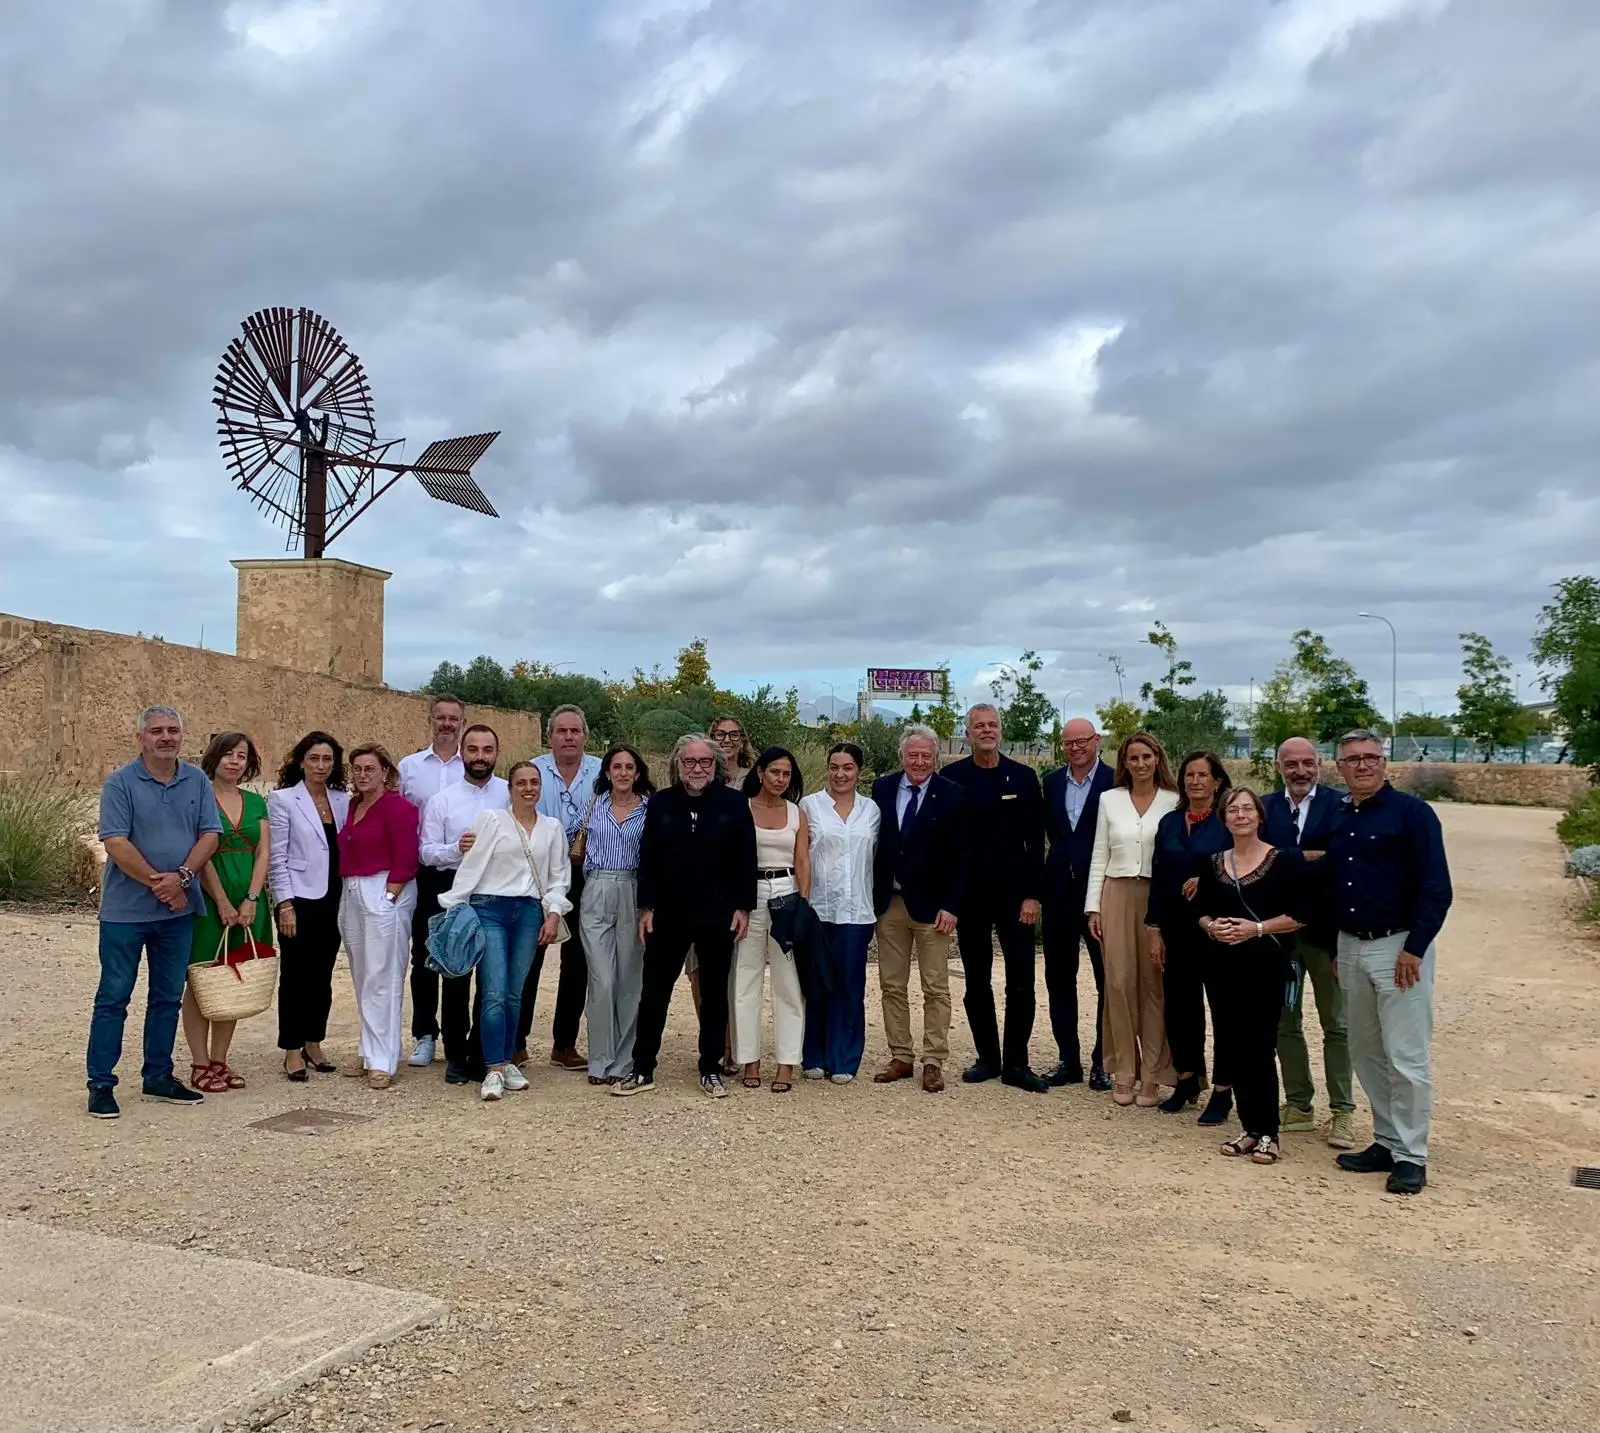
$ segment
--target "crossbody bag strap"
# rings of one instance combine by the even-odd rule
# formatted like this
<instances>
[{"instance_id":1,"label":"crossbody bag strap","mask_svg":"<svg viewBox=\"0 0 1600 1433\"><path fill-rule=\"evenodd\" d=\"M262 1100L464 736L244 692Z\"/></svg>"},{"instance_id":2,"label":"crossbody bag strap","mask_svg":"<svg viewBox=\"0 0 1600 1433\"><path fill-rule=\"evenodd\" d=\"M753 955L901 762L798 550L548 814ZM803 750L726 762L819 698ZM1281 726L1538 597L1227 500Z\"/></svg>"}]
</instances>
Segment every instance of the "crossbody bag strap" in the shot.
<instances>
[{"instance_id":1,"label":"crossbody bag strap","mask_svg":"<svg viewBox=\"0 0 1600 1433\"><path fill-rule=\"evenodd\" d=\"M543 904L543 890L528 836L514 814L509 814L529 867L537 893L536 898Z\"/></svg>"}]
</instances>

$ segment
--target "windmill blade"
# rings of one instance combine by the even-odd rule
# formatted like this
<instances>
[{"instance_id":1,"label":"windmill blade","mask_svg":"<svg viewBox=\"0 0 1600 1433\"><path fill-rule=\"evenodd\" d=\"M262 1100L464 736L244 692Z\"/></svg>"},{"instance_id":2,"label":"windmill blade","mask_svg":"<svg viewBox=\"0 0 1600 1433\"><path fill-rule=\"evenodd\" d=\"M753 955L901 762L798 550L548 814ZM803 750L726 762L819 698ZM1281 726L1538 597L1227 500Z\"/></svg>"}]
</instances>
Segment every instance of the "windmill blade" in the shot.
<instances>
[{"instance_id":1,"label":"windmill blade","mask_svg":"<svg viewBox=\"0 0 1600 1433\"><path fill-rule=\"evenodd\" d=\"M258 311L245 320L242 326L246 340L259 356L268 378L290 408L295 405L292 377L294 310L283 307L274 307Z\"/></svg>"},{"instance_id":2,"label":"windmill blade","mask_svg":"<svg viewBox=\"0 0 1600 1433\"><path fill-rule=\"evenodd\" d=\"M425 491L436 500L498 518L498 512L470 474L471 468L500 434L494 432L437 441L429 445L411 469Z\"/></svg>"},{"instance_id":3,"label":"windmill blade","mask_svg":"<svg viewBox=\"0 0 1600 1433\"><path fill-rule=\"evenodd\" d=\"M236 410L264 419L281 419L285 417L282 407L241 340L236 338L230 342L219 367L214 387L214 405L225 410Z\"/></svg>"},{"instance_id":4,"label":"windmill blade","mask_svg":"<svg viewBox=\"0 0 1600 1433\"><path fill-rule=\"evenodd\" d=\"M305 401L306 408L335 414L344 428L361 431L369 440L375 433L371 391L359 358L350 353L343 365ZM310 387L302 368L302 387Z\"/></svg>"},{"instance_id":5,"label":"windmill blade","mask_svg":"<svg viewBox=\"0 0 1600 1433\"><path fill-rule=\"evenodd\" d=\"M305 398L345 356L353 357L342 338L327 320L313 311L302 307L297 312L298 392L301 406L312 406Z\"/></svg>"}]
</instances>

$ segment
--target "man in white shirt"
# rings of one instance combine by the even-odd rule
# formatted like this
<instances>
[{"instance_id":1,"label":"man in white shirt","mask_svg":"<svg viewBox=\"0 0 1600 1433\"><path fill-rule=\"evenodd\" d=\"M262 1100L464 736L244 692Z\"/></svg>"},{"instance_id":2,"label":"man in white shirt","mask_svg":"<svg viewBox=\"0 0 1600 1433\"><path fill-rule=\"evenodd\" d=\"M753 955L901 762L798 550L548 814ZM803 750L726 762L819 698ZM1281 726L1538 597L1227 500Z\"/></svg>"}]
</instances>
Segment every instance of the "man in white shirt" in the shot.
<instances>
[{"instance_id":1,"label":"man in white shirt","mask_svg":"<svg viewBox=\"0 0 1600 1433\"><path fill-rule=\"evenodd\" d=\"M585 751L589 732L584 712L576 705L560 705L550 715L546 733L550 750L534 760L541 776L541 793L537 808L539 814L561 822L569 845L587 820L601 771L601 758ZM581 863L573 863L568 925L573 937L561 946L558 987L552 1029L551 1063L570 1071L587 1071L587 1060L576 1047L587 994L587 964L578 936L583 881ZM521 1067L528 1059L527 1042L532 1026L535 1000L544 957L541 947L524 987L512 1062Z\"/></svg>"},{"instance_id":2,"label":"man in white shirt","mask_svg":"<svg viewBox=\"0 0 1600 1433\"><path fill-rule=\"evenodd\" d=\"M446 784L428 800L423 810L419 833L418 906L434 914L440 909L439 896L450 888L464 856L473 846L472 826L481 811L509 807L508 782L493 774L498 755L498 737L492 728L478 723L467 728L462 738L463 779ZM442 1029L447 1083L464 1084L480 1078L470 1036L471 977L443 978L425 964L413 965L411 980L415 1027L442 1005L442 1017L431 1023L435 1033ZM432 1063L437 1035L419 1035L410 1063L420 1067Z\"/></svg>"},{"instance_id":3,"label":"man in white shirt","mask_svg":"<svg viewBox=\"0 0 1600 1433\"><path fill-rule=\"evenodd\" d=\"M399 759L400 792L422 812L432 797L444 787L463 780L464 764L460 749L465 706L451 694L435 694L428 703L432 741L429 747ZM410 984L413 1001L412 1031L414 1045L409 1064L426 1067L435 1057L440 1029L438 1015L439 985L437 975L426 968L428 919L438 912L437 887L429 892L419 871L418 898L412 921L412 954Z\"/></svg>"}]
</instances>

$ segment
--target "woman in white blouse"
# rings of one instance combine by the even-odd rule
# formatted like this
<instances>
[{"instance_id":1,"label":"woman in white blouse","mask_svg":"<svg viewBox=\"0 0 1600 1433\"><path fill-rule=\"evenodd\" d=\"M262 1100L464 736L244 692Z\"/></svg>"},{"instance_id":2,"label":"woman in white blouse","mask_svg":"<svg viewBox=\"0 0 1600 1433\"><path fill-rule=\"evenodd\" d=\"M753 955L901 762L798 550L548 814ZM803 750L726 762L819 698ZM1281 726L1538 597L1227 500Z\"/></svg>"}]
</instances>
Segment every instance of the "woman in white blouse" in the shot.
<instances>
[{"instance_id":1,"label":"woman in white blouse","mask_svg":"<svg viewBox=\"0 0 1600 1433\"><path fill-rule=\"evenodd\" d=\"M827 789L803 798L799 805L808 825L811 866L811 901L827 939L831 991L825 1001L807 1001L803 1061L806 1079L829 1078L838 1085L853 1081L864 1053L867 950L874 931L873 868L881 817L876 803L856 791L865 755L857 744L843 741L830 747L827 757Z\"/></svg>"},{"instance_id":2,"label":"woman in white blouse","mask_svg":"<svg viewBox=\"0 0 1600 1433\"><path fill-rule=\"evenodd\" d=\"M478 917L486 948L477 969L482 1052L486 1070L480 1093L483 1100L497 1100L506 1092L527 1089L527 1080L510 1060L523 987L539 946L556 943L561 917L570 911L571 864L562 823L537 813L541 782L539 770L531 761L519 761L509 771L510 809L486 810L477 817L471 829L474 839L450 887L438 897L443 908L469 900Z\"/></svg>"},{"instance_id":3,"label":"woman in white blouse","mask_svg":"<svg viewBox=\"0 0 1600 1433\"><path fill-rule=\"evenodd\" d=\"M1085 902L1091 932L1102 943L1105 980L1102 1036L1105 1066L1113 1081L1113 1100L1119 1105L1157 1106L1160 1086L1175 1081L1165 1030L1162 976L1146 923L1155 837L1161 819L1178 805L1176 783L1167 756L1156 737L1140 731L1124 739L1116 756L1114 786L1101 795Z\"/></svg>"}]
</instances>

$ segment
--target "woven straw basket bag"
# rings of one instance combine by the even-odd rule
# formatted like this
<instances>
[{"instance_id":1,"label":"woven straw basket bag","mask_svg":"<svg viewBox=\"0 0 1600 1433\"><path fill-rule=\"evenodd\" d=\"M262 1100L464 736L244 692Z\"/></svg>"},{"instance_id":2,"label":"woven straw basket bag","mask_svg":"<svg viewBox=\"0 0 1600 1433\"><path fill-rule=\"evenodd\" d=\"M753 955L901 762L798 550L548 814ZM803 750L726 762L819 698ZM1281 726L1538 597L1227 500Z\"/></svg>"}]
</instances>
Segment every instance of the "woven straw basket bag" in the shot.
<instances>
[{"instance_id":1,"label":"woven straw basket bag","mask_svg":"<svg viewBox=\"0 0 1600 1433\"><path fill-rule=\"evenodd\" d=\"M247 1018L268 1010L274 998L280 961L270 946L264 953L248 932L245 944L230 955L225 951L229 931L225 928L213 963L191 966L188 971L188 981L202 1015L209 1021L227 1021Z\"/></svg>"}]
</instances>

